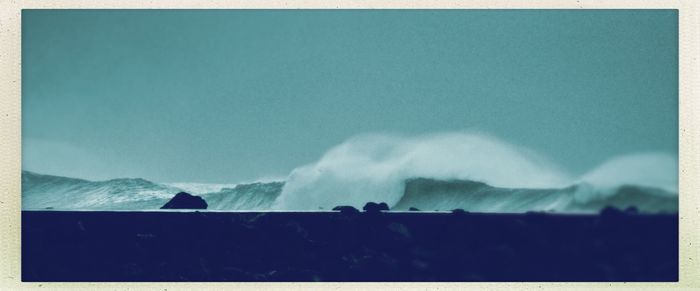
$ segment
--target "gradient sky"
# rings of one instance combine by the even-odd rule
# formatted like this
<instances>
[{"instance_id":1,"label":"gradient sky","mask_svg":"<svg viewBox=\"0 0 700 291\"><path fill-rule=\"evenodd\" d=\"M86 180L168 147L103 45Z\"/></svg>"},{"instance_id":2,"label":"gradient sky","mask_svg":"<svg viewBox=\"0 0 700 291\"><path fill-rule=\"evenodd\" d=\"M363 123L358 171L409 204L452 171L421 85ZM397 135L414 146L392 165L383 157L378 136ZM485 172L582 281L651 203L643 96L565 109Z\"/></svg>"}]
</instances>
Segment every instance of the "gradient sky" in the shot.
<instances>
[{"instance_id":1,"label":"gradient sky","mask_svg":"<svg viewBox=\"0 0 700 291\"><path fill-rule=\"evenodd\" d=\"M674 10L563 10L381 11L359 10L334 11L188 10L24 10L22 16L22 69L23 169L37 172L93 179L139 177L162 182L230 182L287 175L292 168L317 160L327 149L354 135L373 131L408 135L477 129L541 153L572 173L581 173L616 155L644 151L678 152L678 13Z\"/></svg>"}]
</instances>

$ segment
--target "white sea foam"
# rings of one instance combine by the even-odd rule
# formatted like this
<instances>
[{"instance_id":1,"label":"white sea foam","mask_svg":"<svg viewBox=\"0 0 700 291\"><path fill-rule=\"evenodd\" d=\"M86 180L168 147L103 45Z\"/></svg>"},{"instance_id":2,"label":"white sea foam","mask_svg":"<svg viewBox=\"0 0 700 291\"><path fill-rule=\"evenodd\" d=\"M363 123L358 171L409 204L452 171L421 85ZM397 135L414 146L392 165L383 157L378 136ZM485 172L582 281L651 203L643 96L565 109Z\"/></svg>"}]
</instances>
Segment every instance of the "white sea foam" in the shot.
<instances>
[{"instance_id":1,"label":"white sea foam","mask_svg":"<svg viewBox=\"0 0 700 291\"><path fill-rule=\"evenodd\" d=\"M620 187L630 185L660 189L665 191L658 193L666 193L670 195L678 195L678 161L675 156L665 153L655 153L650 152L646 153L629 154L617 157L611 159L580 177L576 183L582 185L577 192L576 197L578 201L588 201L611 195Z\"/></svg>"},{"instance_id":2,"label":"white sea foam","mask_svg":"<svg viewBox=\"0 0 700 291\"><path fill-rule=\"evenodd\" d=\"M634 185L652 187L663 189L670 192L678 192L678 161L675 156L665 153L640 153L621 156L611 159L579 178L581 182L586 182L601 188L612 188L624 185Z\"/></svg>"},{"instance_id":3,"label":"white sea foam","mask_svg":"<svg viewBox=\"0 0 700 291\"><path fill-rule=\"evenodd\" d=\"M409 137L376 134L357 136L329 150L317 162L297 168L283 181L227 184L177 183L161 184L139 179L116 179L105 181L91 181L23 172L22 209L41 209L48 208L70 210L92 209L129 210L157 209L180 190L204 197L209 204L209 209L222 210L327 210L339 205L349 205L360 208L368 201L387 202L392 209L401 210L416 207L426 210L450 210L456 208L480 212L523 212L527 211L596 212L608 205L619 207L634 206L646 212L677 212L678 178L678 164L676 156L665 153L643 153L614 157L580 177L573 178L559 167L531 150L509 144L497 138L483 134L463 132Z\"/></svg>"},{"instance_id":4,"label":"white sea foam","mask_svg":"<svg viewBox=\"0 0 700 291\"><path fill-rule=\"evenodd\" d=\"M577 185L577 199L588 201L615 194L620 186L631 185L646 187L657 187L672 195L677 195L677 159L670 154L652 153L625 156L612 159L579 179L572 178L560 168L532 150L512 145L488 135L473 133L444 133L414 137L403 137L387 135L364 135L352 138L328 151L315 163L297 168L289 175L281 194L274 204L274 209L325 209L338 205L348 205L360 207L368 201L382 201L394 206L405 193L405 180L412 178L429 178L439 180L467 180L483 182L496 187L519 189L541 188L554 189ZM504 201L498 201L498 205L506 205L519 202L520 197L501 197ZM562 199L558 199L556 205L566 208Z\"/></svg>"},{"instance_id":5,"label":"white sea foam","mask_svg":"<svg viewBox=\"0 0 700 291\"><path fill-rule=\"evenodd\" d=\"M571 180L565 173L540 156L529 150L521 149L489 136L472 133L445 133L415 137L404 137L384 135L365 135L356 137L328 151L318 162L295 169L288 178L275 207L282 209L295 209L326 208L341 204L359 207L368 201L384 201L391 205L396 204L403 194L405 179L417 177L440 179L459 179L485 182L494 186L516 188L536 188L557 187L567 185Z\"/></svg>"}]
</instances>

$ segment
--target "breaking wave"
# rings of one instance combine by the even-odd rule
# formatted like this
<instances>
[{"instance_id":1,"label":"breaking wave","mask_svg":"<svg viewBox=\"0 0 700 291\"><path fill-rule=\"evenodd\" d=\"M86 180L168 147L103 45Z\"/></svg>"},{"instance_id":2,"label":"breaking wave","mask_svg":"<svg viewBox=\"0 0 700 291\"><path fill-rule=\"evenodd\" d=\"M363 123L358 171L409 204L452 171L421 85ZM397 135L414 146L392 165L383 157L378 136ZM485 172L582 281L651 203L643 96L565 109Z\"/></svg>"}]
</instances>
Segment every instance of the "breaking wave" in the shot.
<instances>
[{"instance_id":1,"label":"breaking wave","mask_svg":"<svg viewBox=\"0 0 700 291\"><path fill-rule=\"evenodd\" d=\"M22 209L29 210L47 209L64 210L153 210L158 209L170 200L176 193L184 191L203 197L209 205L208 209L223 210L268 210L281 191L283 182L256 183L246 184L212 184L182 183L160 184L138 178L127 178L102 181L92 181L56 176L39 174L27 171L22 171Z\"/></svg>"},{"instance_id":2,"label":"breaking wave","mask_svg":"<svg viewBox=\"0 0 700 291\"><path fill-rule=\"evenodd\" d=\"M616 157L579 177L572 177L555 165L532 151L510 145L494 137L470 133L452 133L415 137L402 137L383 135L366 135L353 138L331 149L315 163L297 168L283 181L230 184L211 184L181 183L161 184L141 179L116 179L105 181L93 181L38 174L23 170L22 181L22 209L143 210L158 209L178 192L184 191L203 197L212 210L327 210L339 205L350 205L360 209L367 201L386 202L394 210L406 210L413 207L423 210L450 210L459 208L474 212L512 212L545 211L573 213L597 212L606 206L625 207L633 206L644 212L678 212L678 162L675 156L662 153L645 153Z\"/></svg>"},{"instance_id":3,"label":"breaking wave","mask_svg":"<svg viewBox=\"0 0 700 291\"><path fill-rule=\"evenodd\" d=\"M120 209L124 210L135 209L157 209L170 199L179 189L159 184L138 178L127 178L102 181L91 181L57 176L43 175L27 171L22 171L22 209L32 209L99 210Z\"/></svg>"},{"instance_id":4,"label":"breaking wave","mask_svg":"<svg viewBox=\"0 0 700 291\"><path fill-rule=\"evenodd\" d=\"M407 138L382 135L369 135L353 138L327 152L318 162L295 169L289 176L281 194L274 206L278 209L309 209L328 208L341 204L361 207L366 201L384 201L394 208L413 207L444 210L459 208L472 211L500 212L549 210L556 211L597 211L593 201L604 203L609 199L617 202L630 186L644 193L660 194L676 201L678 175L676 158L668 154L652 153L631 155L615 158L577 179L573 178L549 161L527 149L510 145L493 137L470 133L451 133ZM443 188L420 187L416 190L409 181L420 178L453 182L448 196ZM454 181L469 181L482 183L490 188L457 187L462 183ZM629 199L631 204L643 204L642 198ZM407 205L406 200L413 201L413 205ZM587 207L581 203L593 203Z\"/></svg>"},{"instance_id":5,"label":"breaking wave","mask_svg":"<svg viewBox=\"0 0 700 291\"><path fill-rule=\"evenodd\" d=\"M668 212L672 213L678 211L677 195L662 189L628 185L617 187L603 195L589 195L594 198L581 199L581 193L589 193L594 190L587 184L580 184L564 188L539 189L523 188L505 188L493 187L481 182L458 180L447 181L420 178L407 180L404 196L391 208L395 210L407 210L413 207L423 210L441 210L462 209L472 212L520 213L531 211L537 211L567 213L595 213L608 206L624 209L632 206L642 212L651 213Z\"/></svg>"}]
</instances>

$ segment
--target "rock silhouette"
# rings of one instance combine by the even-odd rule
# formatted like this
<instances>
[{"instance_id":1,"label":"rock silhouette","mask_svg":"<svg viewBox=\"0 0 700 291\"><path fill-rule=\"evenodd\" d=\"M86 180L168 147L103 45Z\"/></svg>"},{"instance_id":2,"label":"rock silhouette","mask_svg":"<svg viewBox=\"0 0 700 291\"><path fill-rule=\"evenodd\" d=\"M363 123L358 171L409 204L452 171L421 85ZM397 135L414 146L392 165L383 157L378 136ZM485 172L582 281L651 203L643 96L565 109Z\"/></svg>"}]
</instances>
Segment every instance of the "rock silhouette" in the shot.
<instances>
[{"instance_id":1,"label":"rock silhouette","mask_svg":"<svg viewBox=\"0 0 700 291\"><path fill-rule=\"evenodd\" d=\"M458 215L462 214L466 214L467 212L464 210L460 208L456 209L453 209L451 212L454 214Z\"/></svg>"},{"instance_id":2,"label":"rock silhouette","mask_svg":"<svg viewBox=\"0 0 700 291\"><path fill-rule=\"evenodd\" d=\"M355 213L359 213L359 210L355 208L352 206L337 206L332 209L332 210L336 211L340 211L342 213L348 214Z\"/></svg>"},{"instance_id":3,"label":"rock silhouette","mask_svg":"<svg viewBox=\"0 0 700 291\"><path fill-rule=\"evenodd\" d=\"M620 216L635 215L639 213L638 209L634 206L628 207L627 208L623 210L612 206L608 206L601 210L600 215L604 217L613 217Z\"/></svg>"},{"instance_id":4,"label":"rock silhouette","mask_svg":"<svg viewBox=\"0 0 700 291\"><path fill-rule=\"evenodd\" d=\"M378 213L381 211L388 211L389 209L388 205L384 202L379 203L371 202L367 202L363 208L364 211L370 213Z\"/></svg>"},{"instance_id":5,"label":"rock silhouette","mask_svg":"<svg viewBox=\"0 0 700 291\"><path fill-rule=\"evenodd\" d=\"M169 201L160 208L163 209L205 209L209 206L204 199L198 196L194 196L188 193L184 192L179 192Z\"/></svg>"}]
</instances>

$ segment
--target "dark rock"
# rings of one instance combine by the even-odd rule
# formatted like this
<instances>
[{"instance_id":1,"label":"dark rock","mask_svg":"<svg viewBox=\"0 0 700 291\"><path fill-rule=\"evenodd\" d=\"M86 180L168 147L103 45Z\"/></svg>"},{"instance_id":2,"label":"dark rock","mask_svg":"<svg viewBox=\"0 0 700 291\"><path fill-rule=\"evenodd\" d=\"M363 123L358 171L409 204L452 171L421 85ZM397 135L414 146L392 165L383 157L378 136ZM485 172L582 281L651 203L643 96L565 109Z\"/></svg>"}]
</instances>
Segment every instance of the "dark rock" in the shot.
<instances>
[{"instance_id":1,"label":"dark rock","mask_svg":"<svg viewBox=\"0 0 700 291\"><path fill-rule=\"evenodd\" d=\"M198 196L194 196L188 193L184 192L180 192L175 195L171 200L161 207L161 209L205 209L209 206L204 199Z\"/></svg>"},{"instance_id":2,"label":"dark rock","mask_svg":"<svg viewBox=\"0 0 700 291\"><path fill-rule=\"evenodd\" d=\"M389 209L388 205L386 203L382 202L380 203L368 202L363 208L364 211L370 213L378 213L381 211L388 211Z\"/></svg>"},{"instance_id":3,"label":"dark rock","mask_svg":"<svg viewBox=\"0 0 700 291\"><path fill-rule=\"evenodd\" d=\"M419 209L414 207L410 207L409 210L410 211L422 211Z\"/></svg>"},{"instance_id":4,"label":"dark rock","mask_svg":"<svg viewBox=\"0 0 700 291\"><path fill-rule=\"evenodd\" d=\"M332 209L334 211L340 211L341 213L348 214L352 214L359 213L359 210L355 208L352 206L337 206Z\"/></svg>"},{"instance_id":5,"label":"dark rock","mask_svg":"<svg viewBox=\"0 0 700 291\"><path fill-rule=\"evenodd\" d=\"M633 206L628 207L623 210L612 206L608 206L603 209L602 209L600 213L602 217L613 217L622 216L635 215L639 214L639 212L637 208Z\"/></svg>"},{"instance_id":6,"label":"dark rock","mask_svg":"<svg viewBox=\"0 0 700 291\"><path fill-rule=\"evenodd\" d=\"M630 215L634 215L639 213L638 209L636 207L632 206L628 207L624 210L625 214Z\"/></svg>"},{"instance_id":7,"label":"dark rock","mask_svg":"<svg viewBox=\"0 0 700 291\"><path fill-rule=\"evenodd\" d=\"M453 209L452 212L454 214L466 214L467 212L465 210L461 209Z\"/></svg>"},{"instance_id":8,"label":"dark rock","mask_svg":"<svg viewBox=\"0 0 700 291\"><path fill-rule=\"evenodd\" d=\"M534 216L547 216L547 213L546 213L542 211L528 211L524 213L527 217Z\"/></svg>"},{"instance_id":9,"label":"dark rock","mask_svg":"<svg viewBox=\"0 0 700 291\"><path fill-rule=\"evenodd\" d=\"M626 214L621 210L615 207L611 206L607 206L601 210L600 215L603 217L613 217L622 216Z\"/></svg>"}]
</instances>

